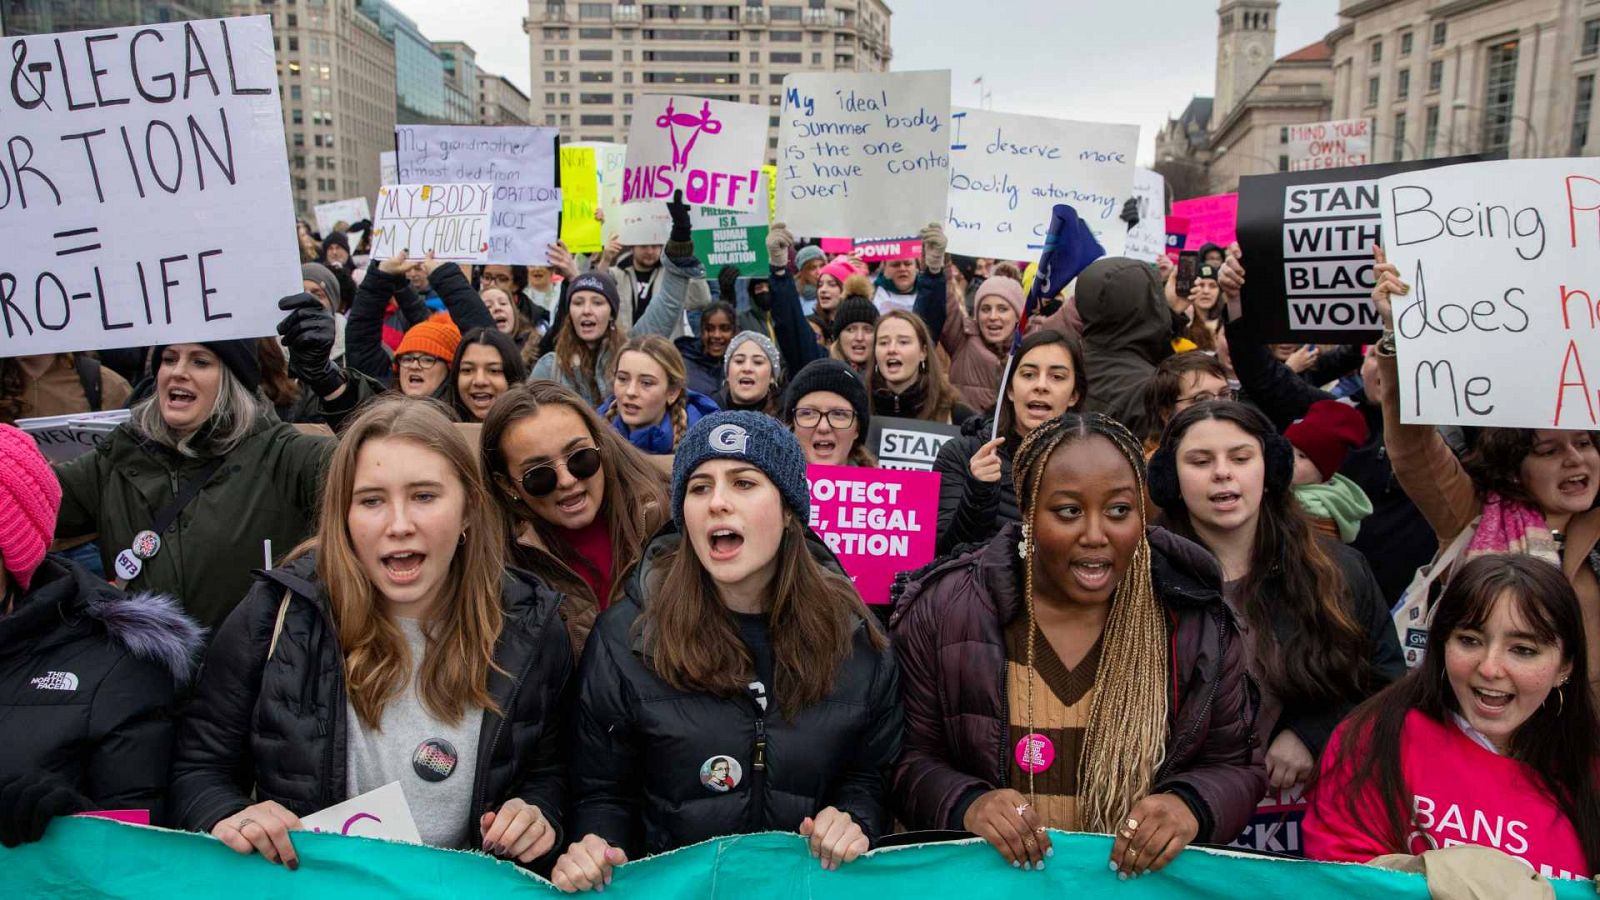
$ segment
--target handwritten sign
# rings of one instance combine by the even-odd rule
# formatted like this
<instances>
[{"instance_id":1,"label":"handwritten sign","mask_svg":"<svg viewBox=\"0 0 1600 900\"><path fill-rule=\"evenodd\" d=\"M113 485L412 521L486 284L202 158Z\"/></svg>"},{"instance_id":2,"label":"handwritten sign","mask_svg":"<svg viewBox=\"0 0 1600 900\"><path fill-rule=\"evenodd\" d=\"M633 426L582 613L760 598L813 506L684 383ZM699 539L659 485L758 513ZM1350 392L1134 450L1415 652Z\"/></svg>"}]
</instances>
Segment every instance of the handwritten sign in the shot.
<instances>
[{"instance_id":1,"label":"handwritten sign","mask_svg":"<svg viewBox=\"0 0 1600 900\"><path fill-rule=\"evenodd\" d=\"M270 22L266 15L0 39L11 76L0 93L5 150L0 172L0 357L268 335L282 315L269 299L299 291L301 284Z\"/></svg>"},{"instance_id":2,"label":"handwritten sign","mask_svg":"<svg viewBox=\"0 0 1600 900\"><path fill-rule=\"evenodd\" d=\"M1222 194L1174 202L1171 214L1188 219L1188 226L1185 250L1197 250L1206 243L1212 243L1225 248L1235 240L1238 194Z\"/></svg>"},{"instance_id":3,"label":"handwritten sign","mask_svg":"<svg viewBox=\"0 0 1600 900\"><path fill-rule=\"evenodd\" d=\"M1072 205L1110 256L1122 255L1127 227L1118 216L1131 193L1139 132L1138 126L1079 122L955 107L951 114L949 210L944 222L952 251L974 256L1016 259L1036 257L1042 247L1055 203Z\"/></svg>"},{"instance_id":4,"label":"handwritten sign","mask_svg":"<svg viewBox=\"0 0 1600 900\"><path fill-rule=\"evenodd\" d=\"M602 226L595 216L600 207L599 184L595 150L589 147L563 146L560 150L560 180L562 188L562 214L559 235L571 253L592 253L603 248Z\"/></svg>"},{"instance_id":5,"label":"handwritten sign","mask_svg":"<svg viewBox=\"0 0 1600 900\"><path fill-rule=\"evenodd\" d=\"M1484 162L1392 175L1379 180L1385 250L1412 290L1393 300L1403 421L1415 423L1590 430L1600 427L1600 221L1600 158Z\"/></svg>"},{"instance_id":6,"label":"handwritten sign","mask_svg":"<svg viewBox=\"0 0 1600 900\"><path fill-rule=\"evenodd\" d=\"M493 192L493 216L488 233L489 248L481 263L540 265L547 262L547 247L559 238L558 220L562 207L561 191L557 188L557 129L515 126L462 126L404 125L396 127L398 184L489 183Z\"/></svg>"},{"instance_id":7,"label":"handwritten sign","mask_svg":"<svg viewBox=\"0 0 1600 900\"><path fill-rule=\"evenodd\" d=\"M342 222L347 226L371 218L369 201L364 196L315 205L314 214L319 233L326 237L335 230L335 225Z\"/></svg>"},{"instance_id":8,"label":"handwritten sign","mask_svg":"<svg viewBox=\"0 0 1600 900\"><path fill-rule=\"evenodd\" d=\"M1123 252L1124 256L1153 263L1167 251L1166 202L1165 178L1157 172L1137 166L1134 175L1133 194L1138 203L1139 223L1127 232Z\"/></svg>"},{"instance_id":9,"label":"handwritten sign","mask_svg":"<svg viewBox=\"0 0 1600 900\"><path fill-rule=\"evenodd\" d=\"M760 106L673 95L642 95L633 108L622 188L623 203L645 200L669 201L681 189L686 203L731 208L757 208L765 196L759 189L759 170L766 157L768 111Z\"/></svg>"},{"instance_id":10,"label":"handwritten sign","mask_svg":"<svg viewBox=\"0 0 1600 900\"><path fill-rule=\"evenodd\" d=\"M931 471L943 445L960 434L961 428L950 424L875 415L871 422L867 442L882 468L889 469Z\"/></svg>"},{"instance_id":11,"label":"handwritten sign","mask_svg":"<svg viewBox=\"0 0 1600 900\"><path fill-rule=\"evenodd\" d=\"M50 462L65 462L105 445L112 431L131 417L131 409L118 409L92 413L88 412L46 417L27 418L16 420L16 427L33 437L41 452Z\"/></svg>"},{"instance_id":12,"label":"handwritten sign","mask_svg":"<svg viewBox=\"0 0 1600 900\"><path fill-rule=\"evenodd\" d=\"M808 470L812 505L809 525L839 558L865 603L887 604L894 575L931 562L935 552L940 475L934 473L839 466L809 465Z\"/></svg>"},{"instance_id":13,"label":"handwritten sign","mask_svg":"<svg viewBox=\"0 0 1600 900\"><path fill-rule=\"evenodd\" d=\"M489 183L471 184L411 184L387 186L380 189L373 233L372 256L384 260L404 250L415 260L432 251L437 260L480 263L487 262L493 189Z\"/></svg>"},{"instance_id":14,"label":"handwritten sign","mask_svg":"<svg viewBox=\"0 0 1600 900\"><path fill-rule=\"evenodd\" d=\"M949 71L893 73L796 74L785 77L779 129L778 215L796 234L845 236L867 239L913 235L929 223L945 220L951 168Z\"/></svg>"},{"instance_id":15,"label":"handwritten sign","mask_svg":"<svg viewBox=\"0 0 1600 900\"><path fill-rule=\"evenodd\" d=\"M394 781L374 790L302 818L303 824L308 831L378 838L421 845L421 837L399 781Z\"/></svg>"},{"instance_id":16,"label":"handwritten sign","mask_svg":"<svg viewBox=\"0 0 1600 900\"><path fill-rule=\"evenodd\" d=\"M1288 126L1288 141L1284 149L1289 161L1288 170L1292 172L1362 166L1372 163L1372 132L1370 119L1362 118Z\"/></svg>"},{"instance_id":17,"label":"handwritten sign","mask_svg":"<svg viewBox=\"0 0 1600 900\"><path fill-rule=\"evenodd\" d=\"M396 160L396 151L384 151L379 153L380 184L393 184L398 182L398 168Z\"/></svg>"}]
</instances>

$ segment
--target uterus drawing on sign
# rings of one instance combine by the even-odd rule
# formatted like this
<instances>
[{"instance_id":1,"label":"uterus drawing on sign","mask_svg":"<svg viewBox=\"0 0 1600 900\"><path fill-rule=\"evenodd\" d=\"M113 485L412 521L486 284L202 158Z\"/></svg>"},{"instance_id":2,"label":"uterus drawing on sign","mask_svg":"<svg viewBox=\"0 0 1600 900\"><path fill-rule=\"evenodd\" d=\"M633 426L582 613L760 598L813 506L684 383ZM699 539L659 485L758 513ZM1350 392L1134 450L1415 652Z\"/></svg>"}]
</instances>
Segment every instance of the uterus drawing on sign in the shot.
<instances>
[{"instance_id":1,"label":"uterus drawing on sign","mask_svg":"<svg viewBox=\"0 0 1600 900\"><path fill-rule=\"evenodd\" d=\"M687 113L675 113L673 103L670 98L665 110L657 120L657 128L668 129L672 150L672 169L681 172L686 170L691 152L700 134L719 134L722 128L721 121L713 118L707 101L698 115ZM679 136L679 128L692 129L687 140L680 147Z\"/></svg>"}]
</instances>

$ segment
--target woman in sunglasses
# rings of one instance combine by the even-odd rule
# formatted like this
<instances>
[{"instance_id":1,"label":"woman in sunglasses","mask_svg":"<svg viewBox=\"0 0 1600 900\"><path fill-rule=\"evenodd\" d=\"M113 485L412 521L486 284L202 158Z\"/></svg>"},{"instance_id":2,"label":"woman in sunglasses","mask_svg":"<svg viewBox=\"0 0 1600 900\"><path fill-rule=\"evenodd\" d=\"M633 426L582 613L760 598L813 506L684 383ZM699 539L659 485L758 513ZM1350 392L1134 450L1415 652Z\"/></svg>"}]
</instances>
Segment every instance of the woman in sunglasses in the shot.
<instances>
[{"instance_id":1,"label":"woman in sunglasses","mask_svg":"<svg viewBox=\"0 0 1600 900\"><path fill-rule=\"evenodd\" d=\"M512 386L490 409L480 434L481 453L494 482L494 493L510 527L512 564L536 574L570 599L561 608L575 651L579 653L597 614L608 605L625 572L634 564L648 539L667 520L665 480L629 442L599 418L590 406L570 389L549 381L538 380Z\"/></svg>"}]
</instances>

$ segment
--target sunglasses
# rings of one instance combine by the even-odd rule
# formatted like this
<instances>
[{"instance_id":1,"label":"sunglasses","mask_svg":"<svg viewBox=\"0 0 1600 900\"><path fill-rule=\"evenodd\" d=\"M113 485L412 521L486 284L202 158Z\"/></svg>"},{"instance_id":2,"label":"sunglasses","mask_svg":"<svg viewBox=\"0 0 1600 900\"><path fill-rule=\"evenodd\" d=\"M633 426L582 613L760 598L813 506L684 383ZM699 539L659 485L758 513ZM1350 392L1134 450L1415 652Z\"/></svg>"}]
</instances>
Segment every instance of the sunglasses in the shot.
<instances>
[{"instance_id":1,"label":"sunglasses","mask_svg":"<svg viewBox=\"0 0 1600 900\"><path fill-rule=\"evenodd\" d=\"M594 476L601 469L601 455L596 447L585 447L573 451L563 458L528 469L521 477L521 485L527 494L534 497L543 497L555 490L558 482L557 464L564 467L573 478L582 481Z\"/></svg>"}]
</instances>

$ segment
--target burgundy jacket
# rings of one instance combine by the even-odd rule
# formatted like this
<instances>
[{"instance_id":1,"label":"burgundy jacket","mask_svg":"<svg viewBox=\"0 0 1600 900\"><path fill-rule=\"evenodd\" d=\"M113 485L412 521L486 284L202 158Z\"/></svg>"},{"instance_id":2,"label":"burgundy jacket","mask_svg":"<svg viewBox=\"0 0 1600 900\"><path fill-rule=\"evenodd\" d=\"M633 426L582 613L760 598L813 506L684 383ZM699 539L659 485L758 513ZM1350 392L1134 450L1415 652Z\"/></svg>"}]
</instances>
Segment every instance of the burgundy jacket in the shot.
<instances>
[{"instance_id":1,"label":"burgundy jacket","mask_svg":"<svg viewBox=\"0 0 1600 900\"><path fill-rule=\"evenodd\" d=\"M981 793L1007 786L1008 745L1004 626L1023 611L1020 562L1016 554L1021 526L1012 522L993 539L910 575L899 582L891 627L901 670L901 694L905 712L904 749L892 775L892 792L901 819L914 829L963 829L964 812ZM1220 568L1204 548L1154 526L1148 532L1152 550L1152 584L1168 612L1173 697L1165 761L1156 774L1154 793L1175 793L1188 803L1200 824L1197 841L1225 844L1241 833L1266 787L1263 753L1253 727L1259 697L1247 674L1248 651L1220 594Z\"/></svg>"}]
</instances>

